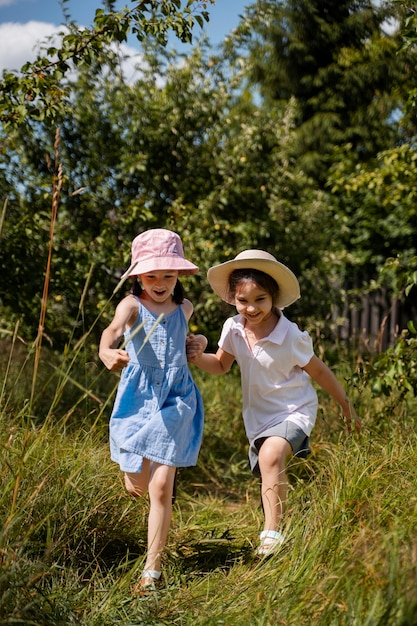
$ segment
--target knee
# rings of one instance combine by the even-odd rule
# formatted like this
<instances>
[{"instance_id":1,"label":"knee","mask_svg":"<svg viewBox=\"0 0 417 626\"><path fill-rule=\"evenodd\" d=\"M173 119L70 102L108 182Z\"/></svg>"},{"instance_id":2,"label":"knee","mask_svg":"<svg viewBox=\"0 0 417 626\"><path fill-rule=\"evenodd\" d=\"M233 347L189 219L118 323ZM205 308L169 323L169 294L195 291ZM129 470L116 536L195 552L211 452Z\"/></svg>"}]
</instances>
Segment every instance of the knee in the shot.
<instances>
[{"instance_id":1,"label":"knee","mask_svg":"<svg viewBox=\"0 0 417 626\"><path fill-rule=\"evenodd\" d=\"M283 459L283 455L281 455L279 450L265 444L264 444L259 454L259 460L260 466L271 469L281 467L285 464L285 456Z\"/></svg>"},{"instance_id":2,"label":"knee","mask_svg":"<svg viewBox=\"0 0 417 626\"><path fill-rule=\"evenodd\" d=\"M152 498L160 501L164 501L168 498L172 498L172 486L170 481L164 480L157 480L152 480L152 485L150 490L150 494Z\"/></svg>"},{"instance_id":3,"label":"knee","mask_svg":"<svg viewBox=\"0 0 417 626\"><path fill-rule=\"evenodd\" d=\"M280 472L285 472L287 459L290 451L290 445L285 440L278 438L271 438L266 439L259 452L259 463L261 470L268 471L274 470Z\"/></svg>"},{"instance_id":4,"label":"knee","mask_svg":"<svg viewBox=\"0 0 417 626\"><path fill-rule=\"evenodd\" d=\"M172 502L174 482L174 476L169 472L160 472L158 475L157 473L153 476L149 486L149 493L151 500L160 502L164 504L168 502Z\"/></svg>"}]
</instances>

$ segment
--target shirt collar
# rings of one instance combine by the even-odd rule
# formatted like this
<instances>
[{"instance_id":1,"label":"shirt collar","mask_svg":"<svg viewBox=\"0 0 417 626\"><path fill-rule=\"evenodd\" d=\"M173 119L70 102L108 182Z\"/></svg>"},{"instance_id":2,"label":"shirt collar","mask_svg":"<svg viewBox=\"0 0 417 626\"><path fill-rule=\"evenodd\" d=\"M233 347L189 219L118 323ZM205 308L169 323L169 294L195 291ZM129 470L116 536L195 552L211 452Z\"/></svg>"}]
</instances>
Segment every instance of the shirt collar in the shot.
<instances>
[{"instance_id":1,"label":"shirt collar","mask_svg":"<svg viewBox=\"0 0 417 626\"><path fill-rule=\"evenodd\" d=\"M280 318L277 323L275 327L268 337L266 337L260 341L266 340L280 345L283 343L289 327L289 321L284 315L282 311L280 313ZM235 318L234 332L240 335L245 338L245 333L244 318L241 314L237 314Z\"/></svg>"}]
</instances>

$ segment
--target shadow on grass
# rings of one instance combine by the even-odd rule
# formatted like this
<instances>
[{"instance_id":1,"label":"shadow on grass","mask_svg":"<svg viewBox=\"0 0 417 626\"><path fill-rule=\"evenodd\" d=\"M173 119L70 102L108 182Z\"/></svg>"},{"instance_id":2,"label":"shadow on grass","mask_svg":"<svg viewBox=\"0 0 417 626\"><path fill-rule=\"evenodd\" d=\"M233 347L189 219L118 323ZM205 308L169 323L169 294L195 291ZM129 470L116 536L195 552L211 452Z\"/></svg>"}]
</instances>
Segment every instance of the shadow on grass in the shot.
<instances>
[{"instance_id":1,"label":"shadow on grass","mask_svg":"<svg viewBox=\"0 0 417 626\"><path fill-rule=\"evenodd\" d=\"M175 568L186 574L192 574L196 576L203 576L213 570L227 571L235 565L250 563L253 559L253 547L248 540L238 541L231 536L229 529L218 537L212 536L198 538L194 537L178 543L172 551L167 551L167 559L175 562ZM120 565L124 562L128 567L136 561L144 558L146 554L146 537L144 532L142 537L138 537L136 541L129 537L121 538L114 537L104 543L99 551L95 550L77 551L73 553L72 564L83 569L85 578L89 579L89 574L93 574L98 562L102 571L109 571L113 569L116 563Z\"/></svg>"},{"instance_id":2,"label":"shadow on grass","mask_svg":"<svg viewBox=\"0 0 417 626\"><path fill-rule=\"evenodd\" d=\"M253 549L249 542L238 543L229 537L221 537L219 538L204 538L179 545L176 550L178 556L176 562L184 573L200 576L204 576L211 571L219 569L223 571L227 571L234 566L238 564L246 564L253 560Z\"/></svg>"}]
</instances>

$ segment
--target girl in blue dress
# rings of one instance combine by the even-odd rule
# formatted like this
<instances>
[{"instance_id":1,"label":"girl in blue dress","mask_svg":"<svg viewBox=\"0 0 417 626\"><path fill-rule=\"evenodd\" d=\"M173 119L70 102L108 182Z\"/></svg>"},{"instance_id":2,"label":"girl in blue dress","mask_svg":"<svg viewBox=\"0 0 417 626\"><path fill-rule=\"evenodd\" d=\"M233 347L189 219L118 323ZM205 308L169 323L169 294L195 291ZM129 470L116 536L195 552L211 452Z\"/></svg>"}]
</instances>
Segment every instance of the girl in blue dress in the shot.
<instances>
[{"instance_id":1,"label":"girl in blue dress","mask_svg":"<svg viewBox=\"0 0 417 626\"><path fill-rule=\"evenodd\" d=\"M132 263L125 276L135 278L132 292L119 303L112 321L102 334L98 355L109 370L122 372L110 421L110 441L111 457L124 473L126 489L132 496L141 496L149 492L148 543L146 560L139 585L134 589L141 593L155 587L161 578L161 556L166 543L172 516L172 502L176 468L196 465L203 432L203 405L199 391L192 378L188 367L185 347L189 320L193 312L193 304L184 297L184 290L177 276L195 274L199 268L185 259L181 240L176 233L163 229L152 229L139 234L132 242ZM124 336L124 349L118 346Z\"/></svg>"}]
</instances>

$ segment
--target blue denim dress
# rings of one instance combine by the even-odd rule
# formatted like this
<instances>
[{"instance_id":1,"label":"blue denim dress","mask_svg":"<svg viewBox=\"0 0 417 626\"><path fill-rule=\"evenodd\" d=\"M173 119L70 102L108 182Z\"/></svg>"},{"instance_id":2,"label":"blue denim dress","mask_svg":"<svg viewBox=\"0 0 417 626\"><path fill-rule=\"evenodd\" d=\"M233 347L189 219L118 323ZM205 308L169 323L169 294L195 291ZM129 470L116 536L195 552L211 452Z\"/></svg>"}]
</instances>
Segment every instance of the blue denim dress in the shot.
<instances>
[{"instance_id":1,"label":"blue denim dress","mask_svg":"<svg viewBox=\"0 0 417 626\"><path fill-rule=\"evenodd\" d=\"M130 357L130 363L123 369L110 421L110 447L112 460L118 463L122 471L141 473L143 458L174 467L188 467L196 464L202 440L204 415L202 397L192 378L186 359L185 343L188 330L188 326L181 304L173 312L161 320L146 343L145 338L155 324L157 317L142 305L138 298L138 316L136 322L125 335L125 347ZM136 331L143 321L143 327Z\"/></svg>"}]
</instances>

